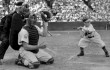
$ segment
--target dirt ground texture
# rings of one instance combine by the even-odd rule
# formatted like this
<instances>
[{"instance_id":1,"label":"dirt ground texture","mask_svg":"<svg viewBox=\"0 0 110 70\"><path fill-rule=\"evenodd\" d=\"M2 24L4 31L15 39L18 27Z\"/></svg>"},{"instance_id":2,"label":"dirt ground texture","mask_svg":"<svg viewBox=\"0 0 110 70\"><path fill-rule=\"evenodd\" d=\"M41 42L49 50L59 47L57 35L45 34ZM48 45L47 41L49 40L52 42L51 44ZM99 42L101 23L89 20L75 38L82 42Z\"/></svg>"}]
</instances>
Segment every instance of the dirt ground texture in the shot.
<instances>
[{"instance_id":1,"label":"dirt ground texture","mask_svg":"<svg viewBox=\"0 0 110 70\"><path fill-rule=\"evenodd\" d=\"M110 70L110 57L105 57L104 53L101 48L96 45L90 44L92 45L90 45L86 48L85 49L85 56L81 57L76 57L76 56L79 52L79 47L77 46L78 42L80 39L80 35L78 31L59 31L61 32L57 31L53 32L51 31L50 33L54 36L43 38L41 36L39 44L40 43L45 42L49 45L47 45L49 49L53 50L52 51L46 50L44 50L51 54L54 58L55 60L54 64L50 65L39 65L41 66L37 69L31 69L34 70ZM3 65L0 65L0 70L31 70L27 68L26 67L18 66L14 64L15 59L17 58L18 52L13 50L10 47L7 51L3 61ZM101 36L103 41L106 43L106 47L110 54L110 31L102 30L104 31L100 30L102 31L97 31L99 32ZM72 59L70 58L73 57Z\"/></svg>"}]
</instances>

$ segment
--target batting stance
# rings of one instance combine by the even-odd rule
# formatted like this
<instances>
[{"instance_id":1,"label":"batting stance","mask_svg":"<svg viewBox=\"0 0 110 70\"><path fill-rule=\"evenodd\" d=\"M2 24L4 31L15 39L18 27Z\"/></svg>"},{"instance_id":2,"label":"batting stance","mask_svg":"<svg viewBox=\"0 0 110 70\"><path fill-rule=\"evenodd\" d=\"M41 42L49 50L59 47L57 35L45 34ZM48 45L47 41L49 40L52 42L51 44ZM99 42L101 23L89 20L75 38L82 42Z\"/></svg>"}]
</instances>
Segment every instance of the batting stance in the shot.
<instances>
[{"instance_id":1,"label":"batting stance","mask_svg":"<svg viewBox=\"0 0 110 70\"><path fill-rule=\"evenodd\" d=\"M105 56L108 57L109 57L109 54L105 47L105 44L102 40L100 35L98 34L100 33L97 33L92 24L91 24L89 19L85 18L84 20L83 18L84 26L85 27L82 27L78 28L82 30L81 33L81 37L82 37L79 42L78 46L80 47L80 53L76 56L84 56L84 48L86 47L92 42L96 44L102 48L105 53Z\"/></svg>"},{"instance_id":2,"label":"batting stance","mask_svg":"<svg viewBox=\"0 0 110 70\"><path fill-rule=\"evenodd\" d=\"M45 44L39 45L38 46L39 36L46 36L47 30L47 28L45 22L43 22L43 24L41 28L40 28L34 24L36 24L36 16L34 15L30 15L28 19L27 20L26 24L21 30L19 33L18 38L18 44L22 46L21 47L19 51L20 55L19 54L19 58L16 62L16 64L21 65L23 65L32 69L34 68L38 68L40 64L52 64L54 61L53 57L49 54L43 50L44 48L45 50L46 46Z\"/></svg>"}]
</instances>

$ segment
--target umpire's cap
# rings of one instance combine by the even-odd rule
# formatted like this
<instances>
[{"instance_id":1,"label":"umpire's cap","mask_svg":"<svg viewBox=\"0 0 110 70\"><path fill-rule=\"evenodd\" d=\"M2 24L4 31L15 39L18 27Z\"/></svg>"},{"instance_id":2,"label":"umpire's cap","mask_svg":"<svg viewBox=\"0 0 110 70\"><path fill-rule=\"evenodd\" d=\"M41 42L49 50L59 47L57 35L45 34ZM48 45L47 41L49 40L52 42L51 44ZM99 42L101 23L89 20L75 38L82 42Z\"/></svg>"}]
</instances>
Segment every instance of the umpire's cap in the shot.
<instances>
[{"instance_id":1,"label":"umpire's cap","mask_svg":"<svg viewBox=\"0 0 110 70\"><path fill-rule=\"evenodd\" d=\"M22 6L23 2L21 1L14 4L17 6Z\"/></svg>"}]
</instances>

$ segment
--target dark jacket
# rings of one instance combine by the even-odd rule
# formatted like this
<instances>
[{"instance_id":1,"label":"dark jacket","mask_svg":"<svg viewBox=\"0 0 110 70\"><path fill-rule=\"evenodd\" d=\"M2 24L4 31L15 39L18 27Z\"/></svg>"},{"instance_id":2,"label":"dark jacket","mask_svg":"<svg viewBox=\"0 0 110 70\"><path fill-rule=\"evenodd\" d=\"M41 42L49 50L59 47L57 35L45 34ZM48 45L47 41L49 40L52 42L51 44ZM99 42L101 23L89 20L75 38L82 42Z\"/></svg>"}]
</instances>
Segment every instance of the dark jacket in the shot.
<instances>
[{"instance_id":1,"label":"dark jacket","mask_svg":"<svg viewBox=\"0 0 110 70\"><path fill-rule=\"evenodd\" d=\"M5 23L6 17L5 15L1 20L0 25L0 38L1 42L3 38L3 28Z\"/></svg>"},{"instance_id":2,"label":"dark jacket","mask_svg":"<svg viewBox=\"0 0 110 70\"><path fill-rule=\"evenodd\" d=\"M18 44L18 34L21 29L25 24L23 21L24 17L24 16L18 13L14 13L16 14L13 14L11 26L10 35L10 43L11 47L15 50L19 50L20 46Z\"/></svg>"},{"instance_id":3,"label":"dark jacket","mask_svg":"<svg viewBox=\"0 0 110 70\"><path fill-rule=\"evenodd\" d=\"M3 29L3 34L6 36L4 37L9 37L10 30L11 26L12 18L13 14L17 13L16 12L16 11L12 13L7 15L6 18L5 23Z\"/></svg>"},{"instance_id":4,"label":"dark jacket","mask_svg":"<svg viewBox=\"0 0 110 70\"><path fill-rule=\"evenodd\" d=\"M20 30L22 27L22 25L23 27L25 23L23 22L24 16L18 13L15 13L12 18L11 29L12 30L16 30L20 31Z\"/></svg>"},{"instance_id":5,"label":"dark jacket","mask_svg":"<svg viewBox=\"0 0 110 70\"><path fill-rule=\"evenodd\" d=\"M1 31L0 29L1 33L0 34L2 35L0 35L2 39L5 37L9 38L9 35L11 26L11 22L13 14L17 12L12 12L14 13L11 13L5 16L1 19L1 25L0 23L1 27L0 25Z\"/></svg>"}]
</instances>

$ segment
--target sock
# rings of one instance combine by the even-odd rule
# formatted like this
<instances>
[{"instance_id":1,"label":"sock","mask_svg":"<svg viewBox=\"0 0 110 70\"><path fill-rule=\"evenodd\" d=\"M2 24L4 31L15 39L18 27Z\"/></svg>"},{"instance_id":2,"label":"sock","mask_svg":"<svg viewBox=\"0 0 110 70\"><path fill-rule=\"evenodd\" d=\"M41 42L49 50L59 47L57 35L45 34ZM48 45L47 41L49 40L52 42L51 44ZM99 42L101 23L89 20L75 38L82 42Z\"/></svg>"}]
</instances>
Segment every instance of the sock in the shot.
<instances>
[{"instance_id":1,"label":"sock","mask_svg":"<svg viewBox=\"0 0 110 70\"><path fill-rule=\"evenodd\" d=\"M108 52L105 47L106 46L102 47L103 50L106 54Z\"/></svg>"},{"instance_id":2,"label":"sock","mask_svg":"<svg viewBox=\"0 0 110 70\"><path fill-rule=\"evenodd\" d=\"M84 53L84 48L80 47L81 53Z\"/></svg>"}]
</instances>

